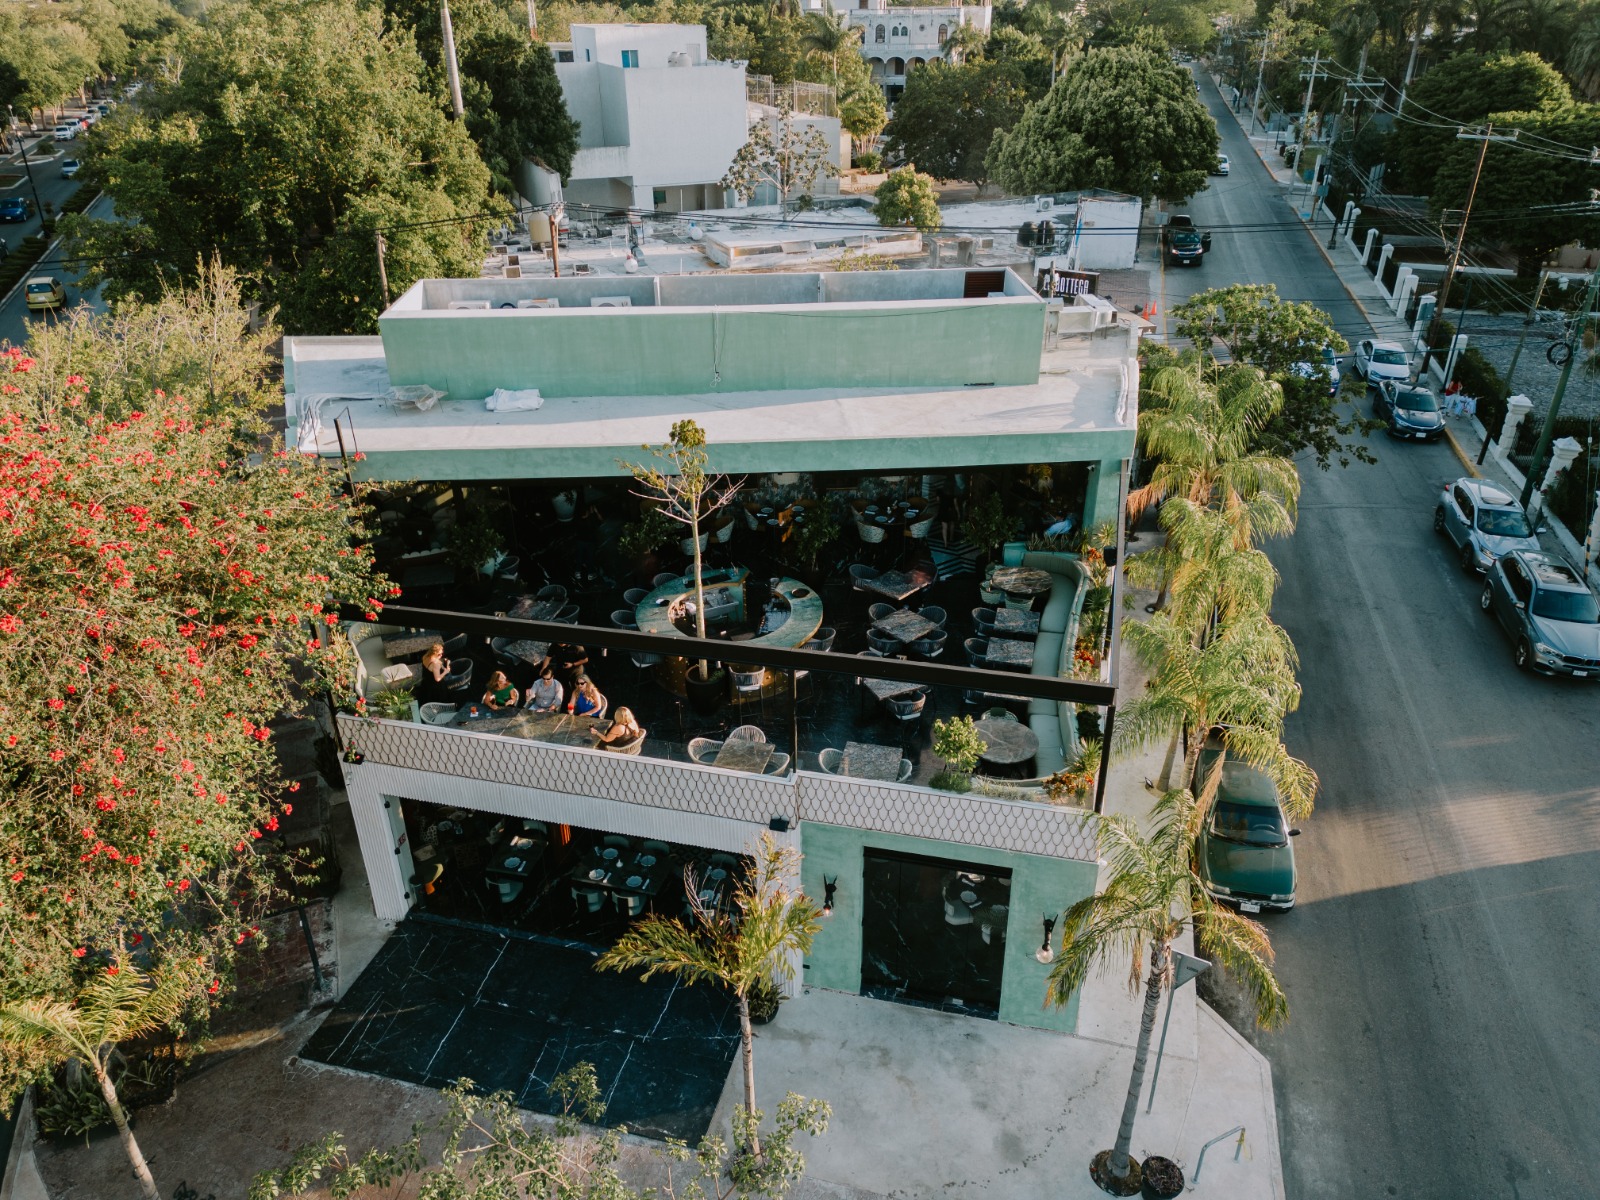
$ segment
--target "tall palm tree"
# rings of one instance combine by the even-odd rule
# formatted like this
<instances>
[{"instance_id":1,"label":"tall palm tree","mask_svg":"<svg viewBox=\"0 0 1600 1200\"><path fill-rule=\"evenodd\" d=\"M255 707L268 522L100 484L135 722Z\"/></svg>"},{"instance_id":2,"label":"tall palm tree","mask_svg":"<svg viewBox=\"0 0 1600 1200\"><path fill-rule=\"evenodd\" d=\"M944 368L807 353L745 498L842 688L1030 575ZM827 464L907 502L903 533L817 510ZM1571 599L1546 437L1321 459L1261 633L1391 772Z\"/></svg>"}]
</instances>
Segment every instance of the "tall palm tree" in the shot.
<instances>
[{"instance_id":1,"label":"tall palm tree","mask_svg":"<svg viewBox=\"0 0 1600 1200\"><path fill-rule=\"evenodd\" d=\"M748 875L736 884L729 907L713 909L699 902L699 885L691 869L685 871L686 892L693 911L689 923L652 914L635 923L597 962L597 969L623 971L642 967L645 980L660 972L673 973L689 983L713 983L727 987L737 998L740 1017L746 1115L756 1113L756 1101L750 999L754 991L794 977L794 959L808 952L820 927L820 909L792 884L799 878L799 852L778 845L770 834L763 833ZM758 1160L762 1154L758 1131L751 1125L751 1152Z\"/></svg>"},{"instance_id":2,"label":"tall palm tree","mask_svg":"<svg viewBox=\"0 0 1600 1200\"><path fill-rule=\"evenodd\" d=\"M1135 521L1145 509L1172 496L1184 496L1205 506L1264 497L1281 505L1287 518L1280 531L1289 532L1301 484L1293 460L1252 450L1252 440L1282 407L1282 389L1257 368L1235 365L1220 371L1198 358L1162 365L1149 372L1142 386L1139 436L1142 452L1158 461L1147 483L1128 494L1129 515Z\"/></svg>"},{"instance_id":3,"label":"tall palm tree","mask_svg":"<svg viewBox=\"0 0 1600 1200\"><path fill-rule=\"evenodd\" d=\"M1600 97L1600 4L1591 4L1581 10L1562 61L1567 72L1586 99L1593 101Z\"/></svg>"},{"instance_id":4,"label":"tall palm tree","mask_svg":"<svg viewBox=\"0 0 1600 1200\"><path fill-rule=\"evenodd\" d=\"M1193 628L1164 611L1143 622L1129 622L1123 635L1140 659L1155 670L1145 690L1117 711L1115 749L1125 752L1177 734L1184 747L1182 785L1193 780L1208 737L1216 730L1228 752L1264 771L1276 784L1286 813L1298 820L1311 812L1318 780L1309 766L1289 755L1280 742L1283 717L1299 705L1300 688L1294 673L1296 656L1287 634L1262 611L1219 628L1215 636L1202 643Z\"/></svg>"},{"instance_id":5,"label":"tall palm tree","mask_svg":"<svg viewBox=\"0 0 1600 1200\"><path fill-rule=\"evenodd\" d=\"M160 1200L160 1194L120 1102L111 1071L111 1061L118 1044L165 1026L189 1003L193 981L177 970L144 972L119 959L93 976L71 1003L49 998L29 1000L0 1007L0 1046L20 1059L43 1056L56 1061L75 1059L86 1065L93 1073L145 1199Z\"/></svg>"},{"instance_id":6,"label":"tall palm tree","mask_svg":"<svg viewBox=\"0 0 1600 1200\"><path fill-rule=\"evenodd\" d=\"M1061 1007L1082 988L1091 970L1123 960L1129 963L1131 983L1136 987L1149 949L1149 970L1144 982L1144 1003L1131 1076L1115 1144L1096 1157L1090 1171L1101 1188L1125 1196L1138 1190L1138 1165L1130 1156L1133 1128L1161 992L1170 983L1172 943L1187 927L1193 927L1201 951L1240 978L1250 995L1258 1024L1275 1027L1287 1018L1287 1001L1271 969L1273 951L1263 926L1212 902L1192 871L1196 800L1186 788L1167 792L1154 806L1152 831L1144 836L1135 822L1123 816L1105 817L1099 823L1100 848L1110 867L1105 888L1071 906L1063 916L1063 942L1047 982L1047 1001Z\"/></svg>"},{"instance_id":7,"label":"tall palm tree","mask_svg":"<svg viewBox=\"0 0 1600 1200\"><path fill-rule=\"evenodd\" d=\"M1204 506L1186 497L1172 497L1161 506L1160 523L1165 533L1164 545L1128 561L1128 580L1139 586L1163 585L1169 590L1172 619L1203 637L1206 631L1270 609L1278 575L1267 556L1253 546L1257 536L1279 533L1286 518L1283 508L1268 497L1231 501L1221 510Z\"/></svg>"},{"instance_id":8,"label":"tall palm tree","mask_svg":"<svg viewBox=\"0 0 1600 1200\"><path fill-rule=\"evenodd\" d=\"M803 49L826 57L830 62L834 88L838 87L838 54L847 49L853 49L859 42L864 30L850 26L845 15L830 8L805 13L806 26L800 40Z\"/></svg>"}]
</instances>

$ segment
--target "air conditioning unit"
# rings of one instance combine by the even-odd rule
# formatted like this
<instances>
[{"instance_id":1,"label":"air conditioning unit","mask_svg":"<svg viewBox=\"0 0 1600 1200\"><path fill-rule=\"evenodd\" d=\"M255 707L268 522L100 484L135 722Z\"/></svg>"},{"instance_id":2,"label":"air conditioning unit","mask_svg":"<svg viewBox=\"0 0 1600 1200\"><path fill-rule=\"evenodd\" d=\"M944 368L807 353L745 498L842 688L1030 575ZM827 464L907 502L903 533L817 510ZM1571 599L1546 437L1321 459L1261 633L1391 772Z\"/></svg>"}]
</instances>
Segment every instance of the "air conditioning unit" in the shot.
<instances>
[{"instance_id":1,"label":"air conditioning unit","mask_svg":"<svg viewBox=\"0 0 1600 1200\"><path fill-rule=\"evenodd\" d=\"M559 299L553 298L542 298L518 300L515 306L519 309L554 309L559 308Z\"/></svg>"},{"instance_id":2,"label":"air conditioning unit","mask_svg":"<svg viewBox=\"0 0 1600 1200\"><path fill-rule=\"evenodd\" d=\"M488 300L475 300L473 301L450 301L447 306L449 310L487 310L492 306Z\"/></svg>"},{"instance_id":3,"label":"air conditioning unit","mask_svg":"<svg viewBox=\"0 0 1600 1200\"><path fill-rule=\"evenodd\" d=\"M631 296L596 296L589 301L590 307L599 308L626 308L632 305Z\"/></svg>"},{"instance_id":4,"label":"air conditioning unit","mask_svg":"<svg viewBox=\"0 0 1600 1200\"><path fill-rule=\"evenodd\" d=\"M1036 211L1041 212L1048 212L1053 210L1054 206L1054 202L1053 197L1041 196L1036 198Z\"/></svg>"}]
</instances>

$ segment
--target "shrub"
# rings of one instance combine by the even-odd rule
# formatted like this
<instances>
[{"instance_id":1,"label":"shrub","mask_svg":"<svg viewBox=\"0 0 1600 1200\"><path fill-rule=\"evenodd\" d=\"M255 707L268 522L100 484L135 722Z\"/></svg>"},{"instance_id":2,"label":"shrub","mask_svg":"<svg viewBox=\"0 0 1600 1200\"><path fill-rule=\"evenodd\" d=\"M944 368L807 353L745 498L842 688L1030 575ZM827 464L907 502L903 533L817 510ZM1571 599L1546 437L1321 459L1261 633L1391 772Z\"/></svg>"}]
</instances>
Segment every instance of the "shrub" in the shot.
<instances>
[{"instance_id":1,"label":"shrub","mask_svg":"<svg viewBox=\"0 0 1600 1200\"><path fill-rule=\"evenodd\" d=\"M879 152L868 151L855 154L853 165L858 169L867 173L876 173L882 168L882 156Z\"/></svg>"},{"instance_id":2,"label":"shrub","mask_svg":"<svg viewBox=\"0 0 1600 1200\"><path fill-rule=\"evenodd\" d=\"M935 720L933 748L936 755L945 762L951 772L968 777L976 767L987 745L970 716L961 716L945 720Z\"/></svg>"}]
</instances>

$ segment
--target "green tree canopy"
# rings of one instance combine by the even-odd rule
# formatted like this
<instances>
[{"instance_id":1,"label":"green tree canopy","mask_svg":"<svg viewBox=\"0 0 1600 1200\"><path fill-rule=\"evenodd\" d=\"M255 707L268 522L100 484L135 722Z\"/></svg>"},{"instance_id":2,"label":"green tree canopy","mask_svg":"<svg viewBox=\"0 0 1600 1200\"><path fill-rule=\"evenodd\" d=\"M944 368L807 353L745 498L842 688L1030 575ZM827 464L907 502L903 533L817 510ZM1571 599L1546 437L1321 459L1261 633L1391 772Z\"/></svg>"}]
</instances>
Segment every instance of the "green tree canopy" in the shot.
<instances>
[{"instance_id":1,"label":"green tree canopy","mask_svg":"<svg viewBox=\"0 0 1600 1200\"><path fill-rule=\"evenodd\" d=\"M199 291L36 330L28 348L0 356L7 382L0 392L0 796L0 1003L72 996L85 972L115 965L123 952L218 965L253 932L249 922L274 895L286 858L267 854L285 806L268 722L303 708L309 681L341 686L349 650L314 625L327 604L352 601L378 611L381 581L353 545L364 525L332 473L270 438L261 418L282 395L269 352L277 330L250 331L237 288L225 274L210 274ZM0 1098L46 1064L0 1053Z\"/></svg>"},{"instance_id":2,"label":"green tree canopy","mask_svg":"<svg viewBox=\"0 0 1600 1200\"><path fill-rule=\"evenodd\" d=\"M1089 50L1069 60L1060 79L1045 97L1029 106L1013 129L997 134L989 152L990 173L1009 193L1048 192L1098 187L1176 202L1203 188L1220 144L1214 120L1200 100L1190 74L1164 56L1139 46Z\"/></svg>"},{"instance_id":3,"label":"green tree canopy","mask_svg":"<svg viewBox=\"0 0 1600 1200\"><path fill-rule=\"evenodd\" d=\"M1555 248L1576 240L1592 245L1600 234L1600 219L1592 215L1591 196L1596 183L1595 168L1585 158L1555 157L1539 138L1579 148L1600 145L1600 105L1576 104L1551 111L1495 114L1495 123L1521 130L1524 139L1487 145L1468 236L1471 241L1499 243L1517 254L1519 275L1533 277ZM1481 142L1451 142L1435 176L1429 204L1436 216L1466 204Z\"/></svg>"},{"instance_id":4,"label":"green tree canopy","mask_svg":"<svg viewBox=\"0 0 1600 1200\"><path fill-rule=\"evenodd\" d=\"M488 0L456 0L450 5L468 128L501 192L512 193L516 169L524 157L534 157L567 180L578 145L578 128L568 113L548 45L530 40L524 14ZM428 71L423 90L445 105L448 99L439 6L431 0L385 0L392 22L413 34Z\"/></svg>"},{"instance_id":5,"label":"green tree canopy","mask_svg":"<svg viewBox=\"0 0 1600 1200\"><path fill-rule=\"evenodd\" d=\"M911 225L925 232L938 229L943 222L936 195L930 179L910 168L903 168L890 173L875 191L876 213L881 226Z\"/></svg>"},{"instance_id":6,"label":"green tree canopy","mask_svg":"<svg viewBox=\"0 0 1600 1200\"><path fill-rule=\"evenodd\" d=\"M995 134L1016 124L1028 100L1021 70L1014 63L980 60L953 66L938 60L910 74L885 133L889 154L940 180L960 179L982 184L990 178L990 166L985 157Z\"/></svg>"},{"instance_id":7,"label":"green tree canopy","mask_svg":"<svg viewBox=\"0 0 1600 1200\"><path fill-rule=\"evenodd\" d=\"M1571 105L1571 90L1556 70L1533 53L1496 53L1492 54L1461 54L1442 62L1413 83L1404 115L1415 119L1397 121L1392 135L1395 160L1407 187L1418 193L1431 193L1438 170L1458 148L1456 124L1473 125L1484 123L1491 114L1549 112Z\"/></svg>"},{"instance_id":8,"label":"green tree canopy","mask_svg":"<svg viewBox=\"0 0 1600 1200\"><path fill-rule=\"evenodd\" d=\"M214 252L248 279L256 295L280 307L283 322L292 332L329 334L372 329L382 306L374 234L385 231L390 287L397 291L424 276L476 274L480 260L481 226L471 218L491 211L488 174L462 124L448 119L436 96L422 90L423 66L409 34L384 30L382 14L353 0L261 0L253 4L220 6L182 39L182 68L152 88L138 108L106 124L87 176L113 198L122 222L101 222L80 216L61 223L74 251L91 260L90 283L106 281L111 298L158 294L164 279L191 279Z\"/></svg>"}]
</instances>

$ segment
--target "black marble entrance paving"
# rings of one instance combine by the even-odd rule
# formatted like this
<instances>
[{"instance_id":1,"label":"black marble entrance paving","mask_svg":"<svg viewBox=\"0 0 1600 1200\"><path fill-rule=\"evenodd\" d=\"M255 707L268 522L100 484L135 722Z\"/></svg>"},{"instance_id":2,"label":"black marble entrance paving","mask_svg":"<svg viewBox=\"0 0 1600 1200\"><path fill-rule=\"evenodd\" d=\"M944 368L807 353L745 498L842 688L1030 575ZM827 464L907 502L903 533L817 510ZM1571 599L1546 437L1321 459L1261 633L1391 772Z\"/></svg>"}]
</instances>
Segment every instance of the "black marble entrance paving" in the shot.
<instances>
[{"instance_id":1,"label":"black marble entrance paving","mask_svg":"<svg viewBox=\"0 0 1600 1200\"><path fill-rule=\"evenodd\" d=\"M522 1108L551 1114L557 1110L547 1088L557 1075L585 1060L594 1065L607 1109L604 1121L647 1136L695 1141L707 1130L739 1044L737 1009L728 993L705 986L685 987L666 976L649 980L593 970L597 951L578 944L471 926L418 914L403 922L301 1052L307 1059L436 1088L468 1076L484 1091L508 1089Z\"/></svg>"}]
</instances>

